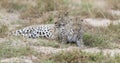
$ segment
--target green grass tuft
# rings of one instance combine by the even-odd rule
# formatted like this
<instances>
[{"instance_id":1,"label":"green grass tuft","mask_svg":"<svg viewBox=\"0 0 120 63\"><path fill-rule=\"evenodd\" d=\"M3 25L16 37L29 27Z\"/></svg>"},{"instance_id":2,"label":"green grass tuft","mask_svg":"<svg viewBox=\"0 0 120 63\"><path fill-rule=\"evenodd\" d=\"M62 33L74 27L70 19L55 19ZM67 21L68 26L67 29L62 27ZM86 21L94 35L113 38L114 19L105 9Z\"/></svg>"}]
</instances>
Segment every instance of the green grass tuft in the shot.
<instances>
[{"instance_id":1,"label":"green grass tuft","mask_svg":"<svg viewBox=\"0 0 120 63\"><path fill-rule=\"evenodd\" d=\"M84 43L86 46L95 47L100 47L98 46L102 47L107 45L106 44L105 41L103 37L93 35L86 33L85 32L83 39Z\"/></svg>"},{"instance_id":2,"label":"green grass tuft","mask_svg":"<svg viewBox=\"0 0 120 63\"><path fill-rule=\"evenodd\" d=\"M2 24L0 27L0 37L2 37L2 38L6 36L7 36L8 28L6 25Z\"/></svg>"}]
</instances>

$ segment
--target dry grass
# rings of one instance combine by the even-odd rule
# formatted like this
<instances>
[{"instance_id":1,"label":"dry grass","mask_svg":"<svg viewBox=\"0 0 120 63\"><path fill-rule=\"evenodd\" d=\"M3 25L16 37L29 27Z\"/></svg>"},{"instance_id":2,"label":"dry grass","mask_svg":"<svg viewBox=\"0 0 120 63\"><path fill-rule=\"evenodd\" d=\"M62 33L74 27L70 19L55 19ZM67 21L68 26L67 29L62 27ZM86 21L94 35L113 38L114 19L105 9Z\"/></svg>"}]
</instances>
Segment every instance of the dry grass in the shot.
<instances>
[{"instance_id":1,"label":"dry grass","mask_svg":"<svg viewBox=\"0 0 120 63\"><path fill-rule=\"evenodd\" d=\"M8 28L6 25L2 24L0 27L0 37L2 38L7 36Z\"/></svg>"},{"instance_id":2,"label":"dry grass","mask_svg":"<svg viewBox=\"0 0 120 63\"><path fill-rule=\"evenodd\" d=\"M27 23L24 24L31 25L35 24L48 23L53 23L54 19L57 14L56 12L60 10L63 10L67 8L68 7L64 4L64 0L56 0L58 1L54 0L48 0L50 1L46 0L36 0L36 6L29 6L25 11L21 12L21 14L20 18L27 20L26 19L28 20Z\"/></svg>"},{"instance_id":3,"label":"dry grass","mask_svg":"<svg viewBox=\"0 0 120 63\"><path fill-rule=\"evenodd\" d=\"M21 18L34 18L35 17L36 18L42 16L40 15L44 15L42 14L50 11L54 11L58 10L65 9L64 6L64 1L62 0L56 0L58 1L54 0L48 0L50 1L46 0L37 0L36 3L37 4L34 8L33 6L29 7L26 11L21 14Z\"/></svg>"},{"instance_id":4,"label":"dry grass","mask_svg":"<svg viewBox=\"0 0 120 63\"><path fill-rule=\"evenodd\" d=\"M27 4L22 4L21 2L17 1L13 1L9 0L11 1L5 0L1 0L0 3L1 7L5 9L7 9L8 12L17 12L15 11L19 12L18 11L20 12L26 10L27 6L30 6Z\"/></svg>"},{"instance_id":5,"label":"dry grass","mask_svg":"<svg viewBox=\"0 0 120 63\"><path fill-rule=\"evenodd\" d=\"M120 0L106 0L109 8L116 10L120 10Z\"/></svg>"},{"instance_id":6,"label":"dry grass","mask_svg":"<svg viewBox=\"0 0 120 63\"><path fill-rule=\"evenodd\" d=\"M39 24L53 24L57 14L57 11L51 11L51 12L47 12L39 15L39 13L38 14L36 14L36 17L32 17L35 16L34 14L33 16L26 16L26 17L24 16L24 17L22 16L24 19L27 19L27 21L22 24L26 26L30 26L30 25L37 25L38 24L39 25ZM26 15L26 14L23 14ZM28 12L29 13L29 12ZM22 15L22 14L21 14ZM39 15L39 16L38 15ZM30 18L31 17L31 18Z\"/></svg>"},{"instance_id":7,"label":"dry grass","mask_svg":"<svg viewBox=\"0 0 120 63\"><path fill-rule=\"evenodd\" d=\"M10 0L10 1L5 0L1 0L0 3L2 7L10 10L15 11L15 10L17 11L21 11L21 18L26 18L24 19L28 18L26 19L31 18L36 18L40 17L45 13L51 11L66 10L74 10L72 11L71 12L78 15L90 17L95 18L104 18L115 19L119 19L120 16L114 16L106 11L106 10L111 9L118 9L119 11L120 7L120 3L119 5L120 1L118 0L113 0L115 1L111 0L106 0L105 3L106 1L106 5L105 7L104 5L102 9L101 7L96 5L95 2L95 0L81 0L81 3L78 5L76 6L71 4L74 3L69 1L71 0L66 1L62 0L56 0L58 1L54 0L48 0L50 1L46 0L42 1L44 0L38 0L32 1L36 3L36 6L31 5L29 4L25 4L20 1L19 3L19 1L15 1L15 2ZM72 7L77 7L73 9L72 8ZM71 7L68 6L71 5ZM102 2L101 5L103 4Z\"/></svg>"},{"instance_id":8,"label":"dry grass","mask_svg":"<svg viewBox=\"0 0 120 63\"><path fill-rule=\"evenodd\" d=\"M77 6L77 8L76 8L71 11L73 15L80 15L80 16L89 17L89 18L105 18L105 19L112 19L113 20L119 19L120 16L116 16L116 15L114 15L108 12L110 9L109 8L110 6L107 7L107 3L106 6L104 6L102 8L93 2L95 2L95 0L82 0L81 3L79 4L79 6ZM111 6L112 4L109 3L108 5L110 4ZM116 3L116 5L120 5ZM103 3L101 3L101 6ZM113 0L110 0L113 1ZM114 5L114 4L113 5ZM118 8L117 9L118 9Z\"/></svg>"}]
</instances>

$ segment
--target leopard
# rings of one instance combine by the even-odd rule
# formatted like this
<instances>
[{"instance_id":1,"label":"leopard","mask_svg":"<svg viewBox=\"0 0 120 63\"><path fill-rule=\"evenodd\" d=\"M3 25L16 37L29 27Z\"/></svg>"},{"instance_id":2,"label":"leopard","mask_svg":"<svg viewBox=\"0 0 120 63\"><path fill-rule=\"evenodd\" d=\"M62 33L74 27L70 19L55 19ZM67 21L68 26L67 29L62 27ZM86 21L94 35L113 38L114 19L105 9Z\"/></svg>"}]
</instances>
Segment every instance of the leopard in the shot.
<instances>
[{"instance_id":1,"label":"leopard","mask_svg":"<svg viewBox=\"0 0 120 63\"><path fill-rule=\"evenodd\" d=\"M83 40L83 36L82 23L81 25L82 20L77 19L79 18L74 18L68 15L68 13L63 13L65 14L59 14L57 18L57 21L55 23L51 24L47 24L33 25L20 29L16 30L11 32L12 35L17 36L21 36L29 38L34 38L32 39L39 38L45 38L50 39L57 40L62 43L66 44L67 43L71 43L75 42L79 47L83 47L84 45Z\"/></svg>"}]
</instances>

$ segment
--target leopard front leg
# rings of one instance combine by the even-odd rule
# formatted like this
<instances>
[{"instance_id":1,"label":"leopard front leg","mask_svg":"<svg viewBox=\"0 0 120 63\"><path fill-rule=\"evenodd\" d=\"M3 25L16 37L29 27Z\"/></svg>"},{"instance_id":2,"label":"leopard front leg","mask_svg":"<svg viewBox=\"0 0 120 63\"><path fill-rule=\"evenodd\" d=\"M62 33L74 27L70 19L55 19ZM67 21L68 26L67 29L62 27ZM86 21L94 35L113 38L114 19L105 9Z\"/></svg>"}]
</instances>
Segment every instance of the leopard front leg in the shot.
<instances>
[{"instance_id":1,"label":"leopard front leg","mask_svg":"<svg viewBox=\"0 0 120 63\"><path fill-rule=\"evenodd\" d=\"M65 35L63 35L61 41L62 44L67 44L67 36Z\"/></svg>"},{"instance_id":2,"label":"leopard front leg","mask_svg":"<svg viewBox=\"0 0 120 63\"><path fill-rule=\"evenodd\" d=\"M79 47L83 48L84 46L83 39L82 38L78 40L77 39L76 43L78 46Z\"/></svg>"}]
</instances>

